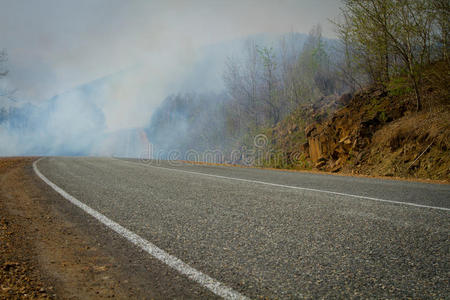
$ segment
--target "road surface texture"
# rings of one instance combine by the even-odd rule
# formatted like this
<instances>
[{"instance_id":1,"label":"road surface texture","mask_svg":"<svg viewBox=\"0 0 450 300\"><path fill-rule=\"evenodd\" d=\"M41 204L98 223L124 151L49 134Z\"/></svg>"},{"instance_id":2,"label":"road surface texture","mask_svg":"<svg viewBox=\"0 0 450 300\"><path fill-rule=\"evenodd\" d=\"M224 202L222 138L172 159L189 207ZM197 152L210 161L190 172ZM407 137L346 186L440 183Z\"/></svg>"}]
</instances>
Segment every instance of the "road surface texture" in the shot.
<instances>
[{"instance_id":1,"label":"road surface texture","mask_svg":"<svg viewBox=\"0 0 450 300\"><path fill-rule=\"evenodd\" d=\"M87 217L86 213L62 197L38 177L33 169L32 164L37 159L32 157L18 157L14 158L0 158L0 299L69 299L73 300L104 299L181 299L210 298L215 296L200 286L193 285L192 281L136 247L130 247L130 243L126 241L106 226L93 218Z\"/></svg>"},{"instance_id":2,"label":"road surface texture","mask_svg":"<svg viewBox=\"0 0 450 300\"><path fill-rule=\"evenodd\" d=\"M449 275L450 186L446 185L266 170L160 162L143 163L138 161L107 158L60 158L43 158L36 165L40 172L54 184L91 208L202 273L207 275L235 291L250 298L348 298L352 297L389 298L446 298L450 294ZM203 289L194 281L184 289ZM214 297L206 289L198 297ZM86 214L86 220L92 221L92 217ZM122 244L132 244L122 238ZM164 274L158 280L165 281Z\"/></svg>"}]
</instances>

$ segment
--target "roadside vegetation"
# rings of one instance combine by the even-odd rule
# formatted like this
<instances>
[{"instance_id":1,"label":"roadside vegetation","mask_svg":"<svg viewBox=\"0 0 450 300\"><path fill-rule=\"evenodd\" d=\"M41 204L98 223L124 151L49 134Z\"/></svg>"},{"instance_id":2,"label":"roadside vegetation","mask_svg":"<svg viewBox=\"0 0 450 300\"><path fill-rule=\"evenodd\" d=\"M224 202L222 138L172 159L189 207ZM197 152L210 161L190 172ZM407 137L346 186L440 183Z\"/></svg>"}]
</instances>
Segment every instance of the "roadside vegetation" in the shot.
<instances>
[{"instance_id":1,"label":"roadside vegetation","mask_svg":"<svg viewBox=\"0 0 450 300\"><path fill-rule=\"evenodd\" d=\"M448 55L449 3L444 0L373 0L367 1L343 0L341 18L331 21L335 24L338 40L324 39L320 25L312 29L306 39L293 33L282 36L276 45L259 45L253 40L247 41L245 54L238 57L229 56L223 76L226 86L226 93L218 95L179 94L168 97L154 115L148 131L151 140L163 150L178 149L182 157L189 150L204 151L210 149L220 149L224 154L222 162L248 164L242 155L236 158L231 155L233 149L245 150L254 147L254 137L263 133L267 138L267 144L261 159L253 159L250 164L268 167L321 170L391 176L431 178L449 180L448 138L449 134L449 59Z\"/></svg>"}]
</instances>

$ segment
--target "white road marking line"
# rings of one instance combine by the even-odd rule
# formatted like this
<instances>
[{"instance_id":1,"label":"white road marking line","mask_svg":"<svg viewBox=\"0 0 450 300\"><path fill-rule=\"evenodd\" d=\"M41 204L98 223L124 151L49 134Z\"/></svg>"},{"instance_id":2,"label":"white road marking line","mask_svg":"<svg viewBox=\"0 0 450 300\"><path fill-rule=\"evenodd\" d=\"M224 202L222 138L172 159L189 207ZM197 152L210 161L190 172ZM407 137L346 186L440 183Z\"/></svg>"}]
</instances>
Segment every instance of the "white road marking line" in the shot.
<instances>
[{"instance_id":1,"label":"white road marking line","mask_svg":"<svg viewBox=\"0 0 450 300\"><path fill-rule=\"evenodd\" d=\"M234 290L226 286L222 283L191 267L179 259L169 254L155 245L115 222L88 206L69 194L45 177L38 169L36 164L43 158L41 158L33 163L33 168L37 176L62 196L76 206L80 208L93 217L132 243L162 262L206 288L215 294L225 299L250 299Z\"/></svg>"},{"instance_id":2,"label":"white road marking line","mask_svg":"<svg viewBox=\"0 0 450 300\"><path fill-rule=\"evenodd\" d=\"M143 166L181 172L198 175L213 177L217 178L233 180L246 182L260 184L285 188L316 192L334 195L344 196L354 198L376 201L381 202L411 206L423 208L435 209L440 210L446 211L450 211L450 208L441 207L424 205L415 203L390 200L351 194L323 190L301 187L279 184L261 181L245 179L241 178L230 177L191 171L177 169L158 166L153 166L153 165L119 159L115 159L122 162L126 162Z\"/></svg>"}]
</instances>

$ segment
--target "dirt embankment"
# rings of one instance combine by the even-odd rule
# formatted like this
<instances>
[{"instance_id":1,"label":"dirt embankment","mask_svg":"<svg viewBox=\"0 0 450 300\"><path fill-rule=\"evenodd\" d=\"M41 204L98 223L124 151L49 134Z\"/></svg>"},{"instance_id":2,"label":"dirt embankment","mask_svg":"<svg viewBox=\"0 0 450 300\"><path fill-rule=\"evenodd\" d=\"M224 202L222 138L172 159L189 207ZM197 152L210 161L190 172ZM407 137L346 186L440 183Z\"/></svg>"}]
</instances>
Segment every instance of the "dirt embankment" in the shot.
<instances>
[{"instance_id":1,"label":"dirt embankment","mask_svg":"<svg viewBox=\"0 0 450 300\"><path fill-rule=\"evenodd\" d=\"M113 258L101 250L95 242L87 237L68 221L63 218L60 213L49 205L49 198L33 173L31 165L34 158L0 158L0 295L0 299L92 299L118 297L127 298L134 295L122 288L113 267L115 263Z\"/></svg>"},{"instance_id":2,"label":"dirt embankment","mask_svg":"<svg viewBox=\"0 0 450 300\"><path fill-rule=\"evenodd\" d=\"M414 106L415 98L406 78L397 78L386 87L373 87L362 90L351 96L348 103L327 117L304 127L304 143L298 148L304 156L304 163L317 170L331 172L407 178L440 180L446 182L450 182L450 93L448 85L450 77L446 63L431 65L425 74L422 92L423 110L416 113ZM320 111L316 111L315 115L324 115Z\"/></svg>"}]
</instances>

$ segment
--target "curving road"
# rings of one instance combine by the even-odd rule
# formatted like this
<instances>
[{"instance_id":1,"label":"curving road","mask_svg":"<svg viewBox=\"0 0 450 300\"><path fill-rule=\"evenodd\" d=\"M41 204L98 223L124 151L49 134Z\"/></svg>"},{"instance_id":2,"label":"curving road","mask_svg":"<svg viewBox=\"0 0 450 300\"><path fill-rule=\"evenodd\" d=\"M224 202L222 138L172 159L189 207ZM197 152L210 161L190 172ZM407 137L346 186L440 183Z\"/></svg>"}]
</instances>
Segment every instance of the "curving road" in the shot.
<instances>
[{"instance_id":1,"label":"curving road","mask_svg":"<svg viewBox=\"0 0 450 300\"><path fill-rule=\"evenodd\" d=\"M450 294L449 277L450 186L446 185L253 169L160 162L142 163L138 161L106 158L58 158L43 158L35 164L43 176L90 208L195 270L221 284L239 296L295 299L302 298L356 297L371 298L446 298ZM201 280L193 280L192 285L203 285Z\"/></svg>"}]
</instances>

